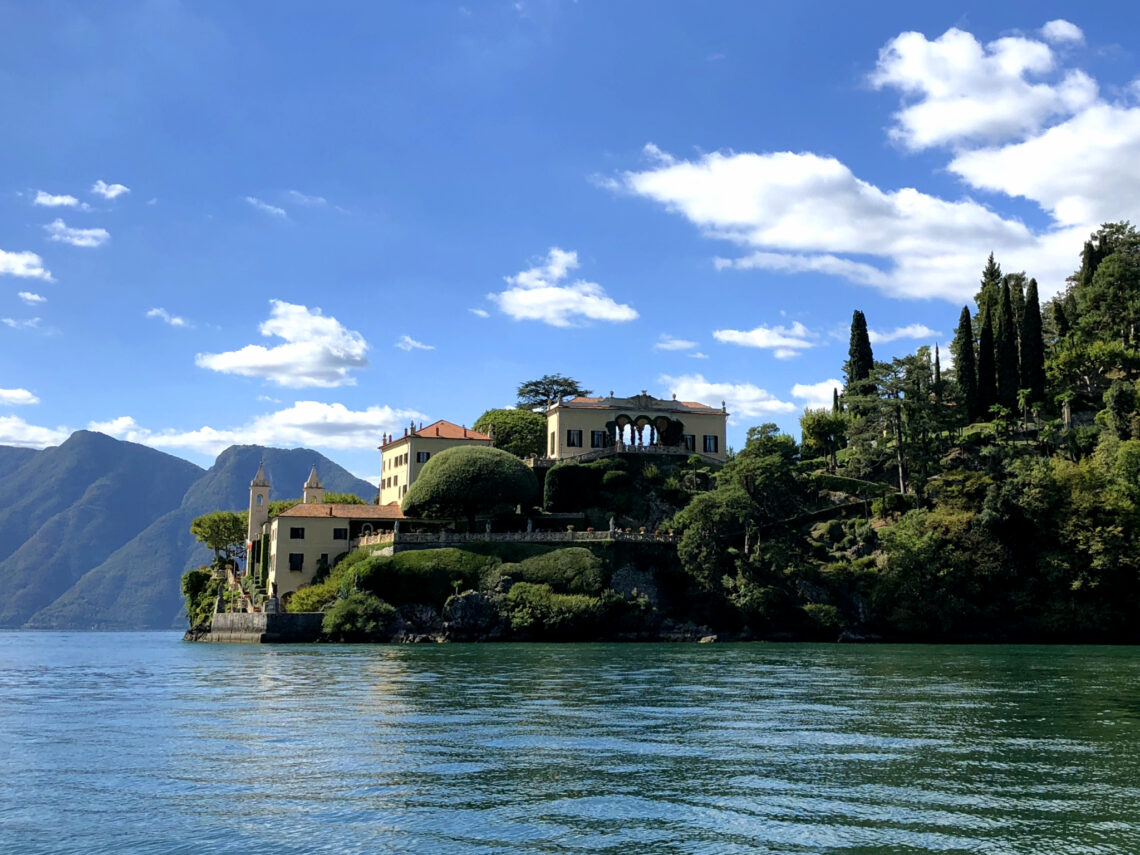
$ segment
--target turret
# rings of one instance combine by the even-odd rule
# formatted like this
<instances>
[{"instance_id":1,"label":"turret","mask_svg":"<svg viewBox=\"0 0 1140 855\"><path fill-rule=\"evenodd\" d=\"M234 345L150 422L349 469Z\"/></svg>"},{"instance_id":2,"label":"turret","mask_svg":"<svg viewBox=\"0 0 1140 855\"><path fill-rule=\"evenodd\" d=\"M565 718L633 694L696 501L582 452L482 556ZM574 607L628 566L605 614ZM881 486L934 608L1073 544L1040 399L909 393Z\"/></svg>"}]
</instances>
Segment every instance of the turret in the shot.
<instances>
[{"instance_id":1,"label":"turret","mask_svg":"<svg viewBox=\"0 0 1140 855\"><path fill-rule=\"evenodd\" d=\"M270 485L265 475L262 463L250 485L250 499L248 519L247 548L260 543L263 523L268 522ZM248 553L249 563L256 559L254 554L252 550Z\"/></svg>"},{"instance_id":2,"label":"turret","mask_svg":"<svg viewBox=\"0 0 1140 855\"><path fill-rule=\"evenodd\" d=\"M307 504L323 502L324 490L319 480L315 463L312 468L309 476L303 487L303 503Z\"/></svg>"}]
</instances>

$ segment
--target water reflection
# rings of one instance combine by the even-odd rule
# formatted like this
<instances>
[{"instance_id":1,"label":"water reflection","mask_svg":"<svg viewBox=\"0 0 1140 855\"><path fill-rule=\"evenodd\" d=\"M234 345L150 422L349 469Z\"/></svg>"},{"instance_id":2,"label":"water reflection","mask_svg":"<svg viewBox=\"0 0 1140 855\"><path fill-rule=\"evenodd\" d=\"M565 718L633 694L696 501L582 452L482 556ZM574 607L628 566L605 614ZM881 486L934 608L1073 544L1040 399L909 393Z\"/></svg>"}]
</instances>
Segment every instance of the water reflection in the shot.
<instances>
[{"instance_id":1,"label":"water reflection","mask_svg":"<svg viewBox=\"0 0 1140 855\"><path fill-rule=\"evenodd\" d=\"M881 647L685 645L266 647L179 644L175 635L2 633L0 648L0 850L27 852L613 852L1136 852L1140 848L1140 749L1137 738L1139 652L1123 648Z\"/></svg>"}]
</instances>

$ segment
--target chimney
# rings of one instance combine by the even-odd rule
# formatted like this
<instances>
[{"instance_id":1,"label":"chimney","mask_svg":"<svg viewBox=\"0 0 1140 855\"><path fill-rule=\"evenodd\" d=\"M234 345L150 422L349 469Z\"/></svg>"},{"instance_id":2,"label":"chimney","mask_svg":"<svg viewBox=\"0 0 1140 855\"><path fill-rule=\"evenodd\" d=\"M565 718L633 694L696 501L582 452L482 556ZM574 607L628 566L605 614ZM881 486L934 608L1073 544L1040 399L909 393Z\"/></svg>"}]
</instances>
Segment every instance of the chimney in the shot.
<instances>
[{"instance_id":1,"label":"chimney","mask_svg":"<svg viewBox=\"0 0 1140 855\"><path fill-rule=\"evenodd\" d=\"M404 436L407 437L408 435L408 429L406 426L404 429Z\"/></svg>"},{"instance_id":2,"label":"chimney","mask_svg":"<svg viewBox=\"0 0 1140 855\"><path fill-rule=\"evenodd\" d=\"M436 425L435 430L435 435L438 436L440 435L440 430L438 425Z\"/></svg>"},{"instance_id":3,"label":"chimney","mask_svg":"<svg viewBox=\"0 0 1140 855\"><path fill-rule=\"evenodd\" d=\"M463 435L465 439L467 436L467 430L465 425L463 425Z\"/></svg>"}]
</instances>

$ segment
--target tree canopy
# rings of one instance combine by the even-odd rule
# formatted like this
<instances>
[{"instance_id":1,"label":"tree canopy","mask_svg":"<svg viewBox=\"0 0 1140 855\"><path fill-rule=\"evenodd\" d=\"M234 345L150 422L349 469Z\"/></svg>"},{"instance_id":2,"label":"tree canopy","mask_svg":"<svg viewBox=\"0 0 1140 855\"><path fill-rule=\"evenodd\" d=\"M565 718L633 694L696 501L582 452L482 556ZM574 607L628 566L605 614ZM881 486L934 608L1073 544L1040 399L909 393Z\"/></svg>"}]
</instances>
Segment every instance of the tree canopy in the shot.
<instances>
[{"instance_id":1,"label":"tree canopy","mask_svg":"<svg viewBox=\"0 0 1140 855\"><path fill-rule=\"evenodd\" d=\"M534 454L540 456L546 451L546 421L544 416L529 409L516 408L514 409L493 409L485 411L474 423L474 429L482 433L493 433L494 446L521 458Z\"/></svg>"},{"instance_id":2,"label":"tree canopy","mask_svg":"<svg viewBox=\"0 0 1140 855\"><path fill-rule=\"evenodd\" d=\"M520 384L517 391L518 407L533 410L540 407L546 409L568 397L591 395L590 390L584 388L577 380L558 374L552 374Z\"/></svg>"},{"instance_id":3,"label":"tree canopy","mask_svg":"<svg viewBox=\"0 0 1140 855\"><path fill-rule=\"evenodd\" d=\"M425 465L403 498L401 507L405 516L438 519L465 518L473 529L476 515L510 512L517 506L530 507L538 500L538 484L534 473L515 456L501 449L483 446L461 447L450 448L433 455Z\"/></svg>"},{"instance_id":4,"label":"tree canopy","mask_svg":"<svg viewBox=\"0 0 1140 855\"><path fill-rule=\"evenodd\" d=\"M865 317L863 312L859 310L854 310L850 330L849 357L845 367L847 384L848 388L853 390L860 382L868 378L873 368L874 360Z\"/></svg>"},{"instance_id":5,"label":"tree canopy","mask_svg":"<svg viewBox=\"0 0 1140 855\"><path fill-rule=\"evenodd\" d=\"M221 567L244 558L246 541L248 530L248 512L215 511L195 518L192 522L190 531L197 539L215 552L214 566Z\"/></svg>"}]
</instances>

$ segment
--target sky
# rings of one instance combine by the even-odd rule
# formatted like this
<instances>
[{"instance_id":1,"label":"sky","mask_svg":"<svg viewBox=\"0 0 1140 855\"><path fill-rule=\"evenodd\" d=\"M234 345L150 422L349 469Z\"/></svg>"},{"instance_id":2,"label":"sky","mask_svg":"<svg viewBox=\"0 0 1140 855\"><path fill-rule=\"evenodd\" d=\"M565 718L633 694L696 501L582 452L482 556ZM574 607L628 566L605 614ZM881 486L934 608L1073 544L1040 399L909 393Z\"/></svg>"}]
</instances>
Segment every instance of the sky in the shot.
<instances>
[{"instance_id":1,"label":"sky","mask_svg":"<svg viewBox=\"0 0 1140 855\"><path fill-rule=\"evenodd\" d=\"M85 428L158 448L208 466L225 446L247 443L316 448L361 477L377 479L380 435L441 418L469 426L486 408L512 406L518 384L551 372L569 375L597 394L650 394L728 406L730 446L742 447L748 427L770 421L795 434L804 407L828 405L842 378L852 311L866 313L876 359L902 356L925 344L946 347L991 251L1006 272L1025 270L1050 296L1076 267L1082 242L1101 222L1140 218L1140 10L1128 3L793 3L558 0L368 3L0 1L0 444L46 448Z\"/></svg>"}]
</instances>

